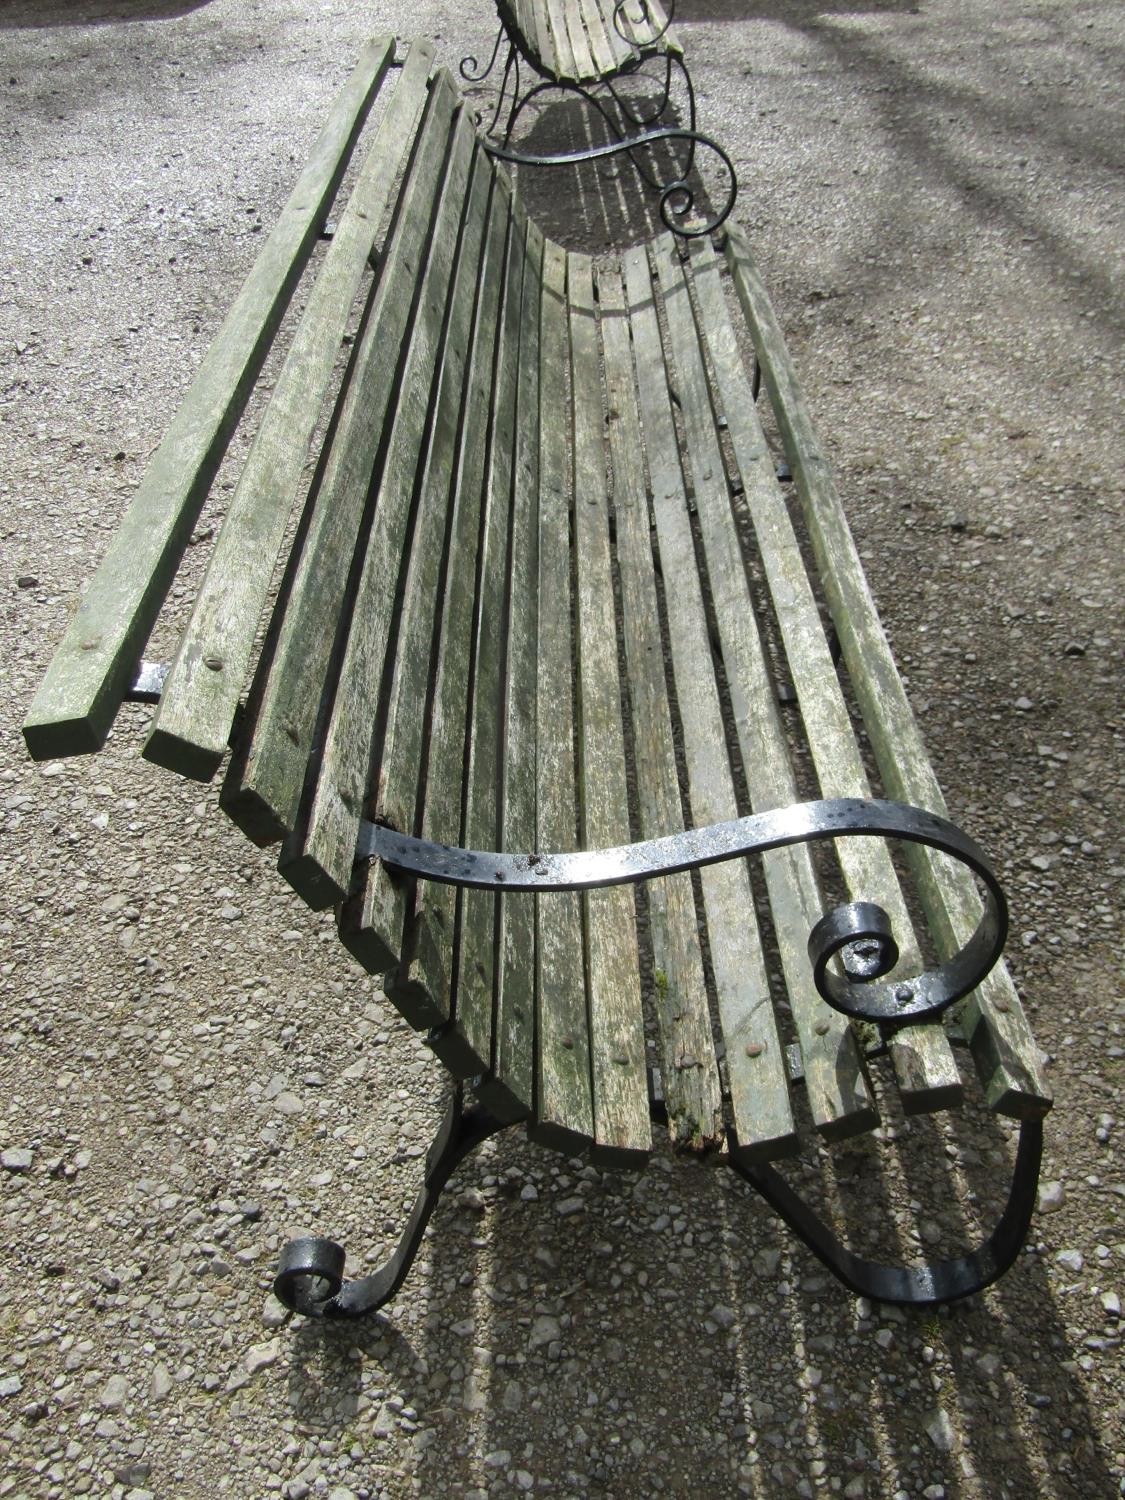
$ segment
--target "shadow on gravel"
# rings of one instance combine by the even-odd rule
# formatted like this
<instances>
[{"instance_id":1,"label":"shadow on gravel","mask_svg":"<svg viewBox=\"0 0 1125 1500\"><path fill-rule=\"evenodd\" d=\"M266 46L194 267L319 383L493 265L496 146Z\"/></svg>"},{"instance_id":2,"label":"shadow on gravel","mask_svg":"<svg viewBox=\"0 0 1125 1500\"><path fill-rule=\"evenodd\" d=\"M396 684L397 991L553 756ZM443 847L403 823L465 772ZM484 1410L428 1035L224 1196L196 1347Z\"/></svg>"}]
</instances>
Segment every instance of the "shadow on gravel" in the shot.
<instances>
[{"instance_id":1,"label":"shadow on gravel","mask_svg":"<svg viewBox=\"0 0 1125 1500\"><path fill-rule=\"evenodd\" d=\"M685 143L672 139L630 152L572 165L525 166L517 169L520 192L530 214L548 236L570 249L590 254L640 243L663 231L661 192L684 178ZM546 93L542 109L533 103L521 117L521 128L512 147L524 153L549 156L602 146L615 139L611 125L580 100ZM687 180L693 199L686 218L712 218L727 199L727 175L714 153L701 145ZM622 133L631 133L607 97L606 108ZM675 223L674 210L683 204L674 196L668 200L668 212ZM683 123L673 107L664 123L674 126ZM491 111L491 99L482 103L486 121ZM649 97L642 91L632 99Z\"/></svg>"},{"instance_id":2,"label":"shadow on gravel","mask_svg":"<svg viewBox=\"0 0 1125 1500\"><path fill-rule=\"evenodd\" d=\"M211 0L9 0L0 7L0 29L67 27L136 21L168 20L184 16L209 4Z\"/></svg>"},{"instance_id":3,"label":"shadow on gravel","mask_svg":"<svg viewBox=\"0 0 1125 1500\"><path fill-rule=\"evenodd\" d=\"M1080 1477L1084 1494L1110 1493L1109 1460L1090 1437L1096 1423L1077 1383L1070 1383L1065 1410L1051 1409L1067 1383L1054 1368L1071 1343L1038 1254L1026 1254L989 1292L948 1308L911 1311L856 1302L731 1173L657 1149L645 1174L605 1172L530 1145L515 1132L488 1145L451 1179L414 1269L410 1302L424 1310L400 1329L401 1302L362 1325L291 1324L290 1410L301 1430L337 1440L344 1452L357 1429L374 1438L356 1458L348 1482L391 1481L379 1439L424 1427L412 1473L422 1494L446 1493L448 1484L497 1483L504 1494L530 1487L520 1477L553 1472L572 1494L616 1496L813 1495L827 1473L867 1485L867 1496L940 1485L948 1500L985 1493L993 1500L1018 1500ZM791 1163L803 1191L819 1194L857 1249L908 1258L960 1249L999 1209L1010 1169L1003 1128L970 1110L921 1121L888 1120L890 1139L838 1147L829 1173L818 1160ZM658 1449L639 1440L656 1425L667 1433ZM939 1221L944 1241L935 1247L929 1220Z\"/></svg>"}]
</instances>

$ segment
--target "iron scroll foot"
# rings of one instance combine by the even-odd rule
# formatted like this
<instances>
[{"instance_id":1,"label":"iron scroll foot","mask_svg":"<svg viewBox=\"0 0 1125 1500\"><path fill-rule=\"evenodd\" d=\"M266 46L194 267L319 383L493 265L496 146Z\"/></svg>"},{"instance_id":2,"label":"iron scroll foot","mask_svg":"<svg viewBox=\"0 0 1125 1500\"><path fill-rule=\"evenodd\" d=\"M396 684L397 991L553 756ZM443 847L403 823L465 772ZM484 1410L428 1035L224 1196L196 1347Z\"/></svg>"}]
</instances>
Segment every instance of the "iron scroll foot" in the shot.
<instances>
[{"instance_id":1,"label":"iron scroll foot","mask_svg":"<svg viewBox=\"0 0 1125 1500\"><path fill-rule=\"evenodd\" d=\"M943 1304L972 1295L998 1279L1016 1259L1025 1239L1035 1204L1043 1141L1042 1121L1024 1121L1020 1127L1017 1155L1007 1204L995 1228L978 1248L958 1257L914 1267L888 1265L869 1260L848 1249L771 1166L745 1166L732 1157L729 1163L733 1170L759 1192L786 1223L850 1291L882 1302L916 1306Z\"/></svg>"},{"instance_id":2,"label":"iron scroll foot","mask_svg":"<svg viewBox=\"0 0 1125 1500\"><path fill-rule=\"evenodd\" d=\"M274 1287L275 1296L289 1309L312 1318L353 1319L368 1315L392 1299L406 1279L444 1185L461 1161L491 1136L508 1127L509 1122L498 1119L478 1104L464 1110L461 1091L459 1087L428 1154L424 1182L398 1244L390 1259L374 1274L346 1283L343 1278L345 1252L337 1243L323 1237L306 1237L290 1241L282 1251Z\"/></svg>"}]
</instances>

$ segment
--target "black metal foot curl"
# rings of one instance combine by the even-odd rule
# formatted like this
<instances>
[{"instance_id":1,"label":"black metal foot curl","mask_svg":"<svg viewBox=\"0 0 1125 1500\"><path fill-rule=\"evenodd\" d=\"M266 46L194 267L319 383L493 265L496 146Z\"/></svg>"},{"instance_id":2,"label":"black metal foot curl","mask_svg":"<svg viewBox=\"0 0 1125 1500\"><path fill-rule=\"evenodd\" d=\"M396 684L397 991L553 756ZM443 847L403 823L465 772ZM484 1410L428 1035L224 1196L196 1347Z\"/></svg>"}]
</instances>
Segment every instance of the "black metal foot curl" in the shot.
<instances>
[{"instance_id":1,"label":"black metal foot curl","mask_svg":"<svg viewBox=\"0 0 1125 1500\"><path fill-rule=\"evenodd\" d=\"M428 1154L424 1182L394 1254L375 1274L345 1284L343 1278L345 1250L328 1238L310 1237L293 1240L282 1251L274 1287L275 1296L289 1309L312 1318L351 1319L369 1315L390 1300L404 1283L421 1243L423 1235L445 1184L460 1162L488 1138L508 1127L509 1122L499 1120L478 1104L464 1110L462 1092L459 1088Z\"/></svg>"},{"instance_id":2,"label":"black metal foot curl","mask_svg":"<svg viewBox=\"0 0 1125 1500\"><path fill-rule=\"evenodd\" d=\"M1035 1205L1044 1131L1040 1120L1021 1123L1016 1161L1008 1201L995 1229L977 1249L947 1260L912 1267L888 1265L869 1260L848 1249L771 1166L746 1166L731 1158L728 1165L747 1181L845 1286L857 1294L888 1303L922 1306L946 1303L972 1295L998 1279L1016 1259L1025 1239Z\"/></svg>"}]
</instances>

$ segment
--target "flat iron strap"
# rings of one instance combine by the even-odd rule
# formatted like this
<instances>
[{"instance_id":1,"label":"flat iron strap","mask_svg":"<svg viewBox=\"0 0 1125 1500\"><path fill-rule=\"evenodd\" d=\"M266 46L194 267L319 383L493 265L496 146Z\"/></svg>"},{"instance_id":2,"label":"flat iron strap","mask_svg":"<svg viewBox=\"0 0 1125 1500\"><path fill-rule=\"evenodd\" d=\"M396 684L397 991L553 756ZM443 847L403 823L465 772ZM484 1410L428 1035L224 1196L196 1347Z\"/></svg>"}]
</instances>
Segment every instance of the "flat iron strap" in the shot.
<instances>
[{"instance_id":1,"label":"flat iron strap","mask_svg":"<svg viewBox=\"0 0 1125 1500\"><path fill-rule=\"evenodd\" d=\"M809 935L809 951L817 987L826 1002L852 1016L892 1024L934 1016L978 986L1000 957L1009 927L1006 899L988 859L974 841L947 819L922 809L890 801L838 798L796 804L677 834L610 848L560 853L474 851L422 840L367 821L362 826L357 857L376 857L392 868L439 883L512 892L574 891L640 881L794 844L855 836L887 837L930 846L968 866L985 887L984 909L976 930L956 953L922 975L885 980L899 957L886 915L873 902L855 901L826 914Z\"/></svg>"}]
</instances>

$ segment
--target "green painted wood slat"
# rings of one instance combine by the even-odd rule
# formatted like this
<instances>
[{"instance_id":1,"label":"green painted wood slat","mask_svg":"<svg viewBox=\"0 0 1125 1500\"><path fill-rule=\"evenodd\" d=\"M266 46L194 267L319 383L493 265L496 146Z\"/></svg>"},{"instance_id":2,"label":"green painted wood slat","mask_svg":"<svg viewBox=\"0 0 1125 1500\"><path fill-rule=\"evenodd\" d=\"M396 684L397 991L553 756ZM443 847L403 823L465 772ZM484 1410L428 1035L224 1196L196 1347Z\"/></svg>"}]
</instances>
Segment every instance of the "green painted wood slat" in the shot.
<instances>
[{"instance_id":1,"label":"green painted wood slat","mask_svg":"<svg viewBox=\"0 0 1125 1500\"><path fill-rule=\"evenodd\" d=\"M230 502L187 627L166 680L143 754L147 759L187 776L209 781L224 758L287 521L351 311L403 159L415 135L418 117L427 97L433 50L425 44L412 47L351 195L341 215Z\"/></svg>"},{"instance_id":2,"label":"green painted wood slat","mask_svg":"<svg viewBox=\"0 0 1125 1500\"><path fill-rule=\"evenodd\" d=\"M29 751L37 759L100 749L135 669L219 464L342 178L353 147L393 57L394 38L379 37L364 45L359 63L336 100L304 170L182 400L86 592L28 712L23 731Z\"/></svg>"}]
</instances>

